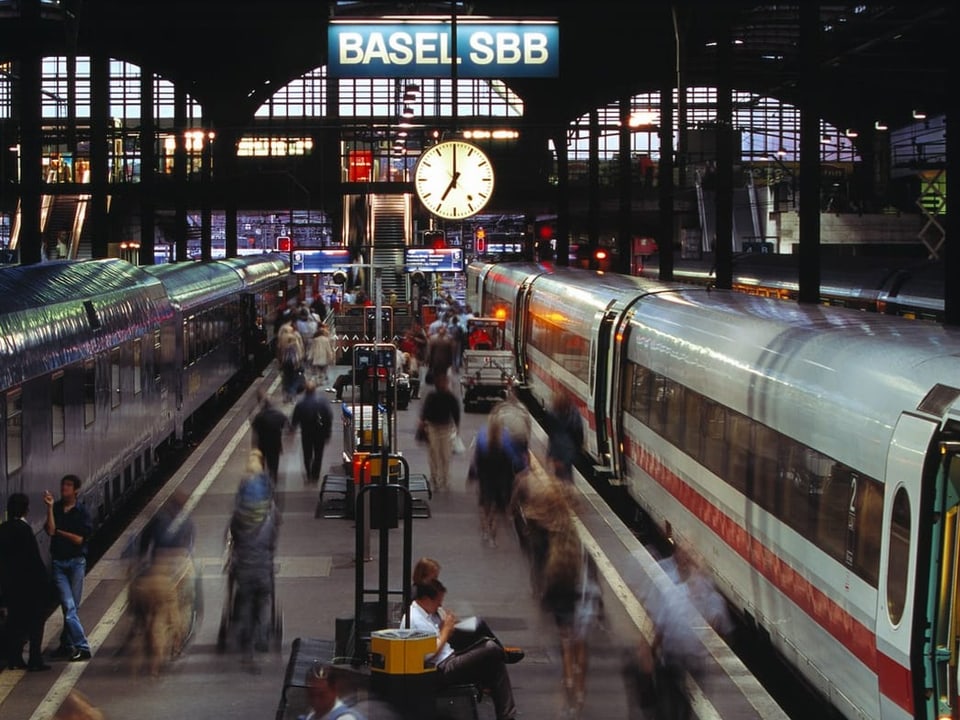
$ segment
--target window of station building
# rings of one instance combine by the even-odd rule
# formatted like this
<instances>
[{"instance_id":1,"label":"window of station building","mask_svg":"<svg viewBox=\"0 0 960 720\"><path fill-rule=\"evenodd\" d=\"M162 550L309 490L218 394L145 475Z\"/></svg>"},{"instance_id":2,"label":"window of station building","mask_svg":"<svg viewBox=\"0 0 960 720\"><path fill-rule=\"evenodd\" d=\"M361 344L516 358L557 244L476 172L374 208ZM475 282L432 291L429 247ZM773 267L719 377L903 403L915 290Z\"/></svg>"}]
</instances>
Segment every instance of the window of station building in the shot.
<instances>
[{"instance_id":1,"label":"window of station building","mask_svg":"<svg viewBox=\"0 0 960 720\"><path fill-rule=\"evenodd\" d=\"M89 156L91 107L92 65L89 56L76 56L72 86L68 56L49 56L43 58L41 64L41 115L43 122L45 182L89 182ZM140 159L140 129L143 106L141 68L122 60L109 60L108 65L108 116L113 120L109 129L108 162L111 183L138 182L142 171ZM176 92L172 82L153 75L154 116L161 139L158 152L157 171L167 173L173 173L172 158L164 158L164 151L168 146L162 141L164 133L172 131L176 112ZM0 65L0 117L12 117L11 106L15 88L11 73ZM201 126L202 108L188 96L184 96L187 130ZM188 150L188 171L199 169L199 160ZM76 124L68 133L69 123Z\"/></svg>"},{"instance_id":2,"label":"window of station building","mask_svg":"<svg viewBox=\"0 0 960 720\"><path fill-rule=\"evenodd\" d=\"M5 407L5 439L6 461L6 473L8 478L19 471L22 466L23 458L22 393L20 389L7 392Z\"/></svg>"},{"instance_id":3,"label":"window of station building","mask_svg":"<svg viewBox=\"0 0 960 720\"><path fill-rule=\"evenodd\" d=\"M65 392L64 371L58 371L51 376L51 446L55 448L63 443L65 439Z\"/></svg>"},{"instance_id":4,"label":"window of station building","mask_svg":"<svg viewBox=\"0 0 960 720\"><path fill-rule=\"evenodd\" d=\"M629 152L638 160L633 166L636 179L641 186L653 179L648 171L660 157L660 92L633 95L626 111L618 100L583 115L573 122L568 137L568 152L571 182L586 182L592 142L596 141L600 163L600 184L613 184L619 176L620 132L622 117L627 116L631 125ZM798 108L776 99L736 90L733 94L733 125L739 135L739 160L771 166L778 173L783 165L799 162L800 112ZM690 162L697 163L698 138L708 146L715 148L714 136L717 119L717 89L712 87L695 87L686 89L686 116L683 120ZM852 141L845 133L821 121L820 152L821 162L854 162L860 160ZM678 147L679 122L678 92L674 90L674 147ZM708 154L715 159L715 150Z\"/></svg>"}]
</instances>

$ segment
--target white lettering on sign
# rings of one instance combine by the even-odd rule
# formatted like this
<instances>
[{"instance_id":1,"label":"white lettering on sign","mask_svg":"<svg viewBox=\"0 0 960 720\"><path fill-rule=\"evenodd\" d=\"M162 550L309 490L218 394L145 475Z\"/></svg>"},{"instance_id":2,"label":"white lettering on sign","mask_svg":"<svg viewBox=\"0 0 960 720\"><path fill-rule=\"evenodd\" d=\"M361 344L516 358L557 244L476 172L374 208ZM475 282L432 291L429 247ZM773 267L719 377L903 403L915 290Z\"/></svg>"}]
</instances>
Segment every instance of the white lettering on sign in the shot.
<instances>
[{"instance_id":1,"label":"white lettering on sign","mask_svg":"<svg viewBox=\"0 0 960 720\"><path fill-rule=\"evenodd\" d=\"M342 32L339 37L339 62L344 65L367 65L373 63L380 63L386 65L408 65L412 63L418 65L451 64L450 38L447 33L431 31L429 32L393 32L386 36L380 32L372 32L365 38L361 33L351 32Z\"/></svg>"},{"instance_id":2,"label":"white lettering on sign","mask_svg":"<svg viewBox=\"0 0 960 720\"><path fill-rule=\"evenodd\" d=\"M502 32L494 33L478 31L470 34L470 46L469 61L478 65L488 65L492 63L507 65L540 65L549 61L548 39L544 34L529 32L522 34L511 32Z\"/></svg>"},{"instance_id":3,"label":"white lettering on sign","mask_svg":"<svg viewBox=\"0 0 960 720\"><path fill-rule=\"evenodd\" d=\"M328 72L335 77L444 77L453 62L457 63L459 76L465 78L488 77L557 77L559 66L559 38L556 24L552 22L509 24L492 21L475 23L465 21L458 25L455 45L449 22L397 23L331 23L329 30L329 53Z\"/></svg>"}]
</instances>

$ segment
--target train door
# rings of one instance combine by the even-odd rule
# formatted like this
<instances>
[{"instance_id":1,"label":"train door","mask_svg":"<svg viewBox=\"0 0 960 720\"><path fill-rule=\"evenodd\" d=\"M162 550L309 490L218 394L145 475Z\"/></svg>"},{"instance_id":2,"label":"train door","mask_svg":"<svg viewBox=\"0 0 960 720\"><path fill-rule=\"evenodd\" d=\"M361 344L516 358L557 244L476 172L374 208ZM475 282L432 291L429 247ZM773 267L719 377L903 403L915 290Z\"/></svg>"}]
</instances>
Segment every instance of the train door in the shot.
<instances>
[{"instance_id":1,"label":"train door","mask_svg":"<svg viewBox=\"0 0 960 720\"><path fill-rule=\"evenodd\" d=\"M953 718L953 713L941 714L938 706L956 707L956 621L958 610L955 606L957 582L957 488L952 486L941 462L939 473L936 468L940 449L934 441L937 422L904 413L897 424L887 457L876 628L878 657L883 659L878 671L880 717Z\"/></svg>"},{"instance_id":2,"label":"train door","mask_svg":"<svg viewBox=\"0 0 960 720\"><path fill-rule=\"evenodd\" d=\"M960 441L940 442L937 450L940 456L937 473L935 503L931 516L943 520L931 524L932 537L930 565L928 616L932 630L924 649L924 669L927 679L926 685L935 691L929 695L936 705L928 710L927 717L957 719L960 712L958 705L958 666L958 644L960 640L960 608L957 601L960 588L960 496Z\"/></svg>"},{"instance_id":3,"label":"train door","mask_svg":"<svg viewBox=\"0 0 960 720\"><path fill-rule=\"evenodd\" d=\"M612 357L611 352L613 345L612 333L618 313L614 311L606 310L600 320L599 331L596 335L596 345L591 354L593 361L593 367L591 387L593 391L593 408L596 425L597 457L600 463L598 470L610 477L614 472L614 449L611 443L613 432L610 413L608 412L612 399L610 393L611 361Z\"/></svg>"},{"instance_id":4,"label":"train door","mask_svg":"<svg viewBox=\"0 0 960 720\"><path fill-rule=\"evenodd\" d=\"M526 353L526 334L528 323L529 302L531 286L534 278L527 278L519 286L513 306L513 347L516 363L517 380L522 383L529 381Z\"/></svg>"}]
</instances>

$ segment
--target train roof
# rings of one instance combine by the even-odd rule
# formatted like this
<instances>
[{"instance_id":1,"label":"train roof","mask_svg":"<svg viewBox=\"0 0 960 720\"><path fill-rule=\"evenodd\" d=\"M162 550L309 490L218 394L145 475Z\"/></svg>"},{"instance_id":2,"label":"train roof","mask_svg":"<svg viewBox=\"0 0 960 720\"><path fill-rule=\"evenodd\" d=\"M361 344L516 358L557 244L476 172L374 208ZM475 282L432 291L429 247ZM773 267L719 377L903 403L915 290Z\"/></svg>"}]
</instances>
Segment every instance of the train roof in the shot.
<instances>
[{"instance_id":1,"label":"train roof","mask_svg":"<svg viewBox=\"0 0 960 720\"><path fill-rule=\"evenodd\" d=\"M4 299L0 313L0 387L14 387L28 378L60 368L118 344L120 340L154 325L172 314L163 285L140 268L118 259L62 261L0 269L0 294Z\"/></svg>"},{"instance_id":2,"label":"train roof","mask_svg":"<svg viewBox=\"0 0 960 720\"><path fill-rule=\"evenodd\" d=\"M244 287L242 278L234 268L221 262L207 262L185 261L176 263L158 265L145 267L144 271L162 281L172 304L184 313L189 313L204 303L240 292Z\"/></svg>"},{"instance_id":3,"label":"train roof","mask_svg":"<svg viewBox=\"0 0 960 720\"><path fill-rule=\"evenodd\" d=\"M218 262L233 268L241 277L246 288L251 288L266 280L271 280L289 273L290 269L289 259L284 255L276 253L269 253L261 255L251 255L240 258L228 258Z\"/></svg>"}]
</instances>

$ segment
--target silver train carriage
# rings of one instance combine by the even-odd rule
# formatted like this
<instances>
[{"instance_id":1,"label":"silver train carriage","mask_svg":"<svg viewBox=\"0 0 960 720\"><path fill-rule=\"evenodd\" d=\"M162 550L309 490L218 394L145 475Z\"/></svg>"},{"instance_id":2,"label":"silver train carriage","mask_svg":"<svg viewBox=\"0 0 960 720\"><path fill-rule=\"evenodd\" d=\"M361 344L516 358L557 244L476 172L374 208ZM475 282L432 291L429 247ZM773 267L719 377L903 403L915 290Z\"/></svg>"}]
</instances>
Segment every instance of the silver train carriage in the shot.
<instances>
[{"instance_id":1,"label":"silver train carriage","mask_svg":"<svg viewBox=\"0 0 960 720\"><path fill-rule=\"evenodd\" d=\"M944 303L945 267L942 261L896 261L888 259L867 257L825 256L820 260L820 299L823 304L848 307L891 315L942 322L944 318ZM733 289L751 294L795 300L799 297L799 281L798 255L789 254L742 253L734 258L732 281ZM672 269L675 281L694 284L713 285L716 281L716 269L712 261L682 260ZM640 273L643 277L654 278L660 273L656 263L647 263Z\"/></svg>"},{"instance_id":2,"label":"silver train carriage","mask_svg":"<svg viewBox=\"0 0 960 720\"><path fill-rule=\"evenodd\" d=\"M733 607L765 632L779 652L847 718L954 718L958 710L956 653L960 613L960 337L957 329L839 308L800 305L737 293L624 280L614 282L600 273L540 266L529 281L513 282L513 304L527 313L515 352L529 360L529 391L543 405L558 391L573 393L592 437L586 445L593 462L659 523L702 558ZM480 307L487 287L481 278L513 278L507 267L469 266L467 283ZM585 370L570 364L569 348L590 348ZM493 296L512 295L502 281ZM544 340L537 327L556 337Z\"/></svg>"},{"instance_id":3,"label":"silver train carriage","mask_svg":"<svg viewBox=\"0 0 960 720\"><path fill-rule=\"evenodd\" d=\"M71 472L82 478L81 496L99 527L154 471L158 451L181 434L188 417L238 374L247 355L243 347L251 322L275 310L291 288L288 262L283 256L269 255L255 258L141 268L120 260L64 261L0 269L0 466L0 505L13 492L26 492L33 510L29 518L42 538L42 494L47 488L57 495L59 478Z\"/></svg>"}]
</instances>

